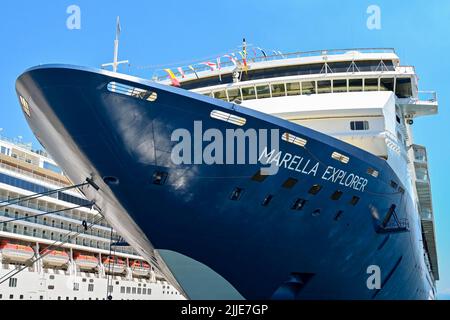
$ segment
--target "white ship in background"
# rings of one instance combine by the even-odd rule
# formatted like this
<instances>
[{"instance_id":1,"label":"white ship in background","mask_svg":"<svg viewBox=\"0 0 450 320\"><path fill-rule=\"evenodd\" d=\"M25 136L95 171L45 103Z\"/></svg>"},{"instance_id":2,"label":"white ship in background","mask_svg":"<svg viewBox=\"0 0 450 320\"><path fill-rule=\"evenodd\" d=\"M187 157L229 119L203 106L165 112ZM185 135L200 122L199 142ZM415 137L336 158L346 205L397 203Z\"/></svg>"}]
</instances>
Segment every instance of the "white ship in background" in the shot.
<instances>
[{"instance_id":1,"label":"white ship in background","mask_svg":"<svg viewBox=\"0 0 450 320\"><path fill-rule=\"evenodd\" d=\"M71 183L56 164L45 152L32 150L30 145L0 137L0 300L21 300L38 299L45 300L98 300L107 299L110 295L114 300L123 299L185 299L182 295L159 274L154 269L149 262L145 261L129 246L110 246L111 241L117 244L122 241L120 236L111 228L97 211L90 207L79 207L87 202L76 189L63 190L43 196L35 196L19 202L14 199L72 186Z\"/></svg>"}]
</instances>

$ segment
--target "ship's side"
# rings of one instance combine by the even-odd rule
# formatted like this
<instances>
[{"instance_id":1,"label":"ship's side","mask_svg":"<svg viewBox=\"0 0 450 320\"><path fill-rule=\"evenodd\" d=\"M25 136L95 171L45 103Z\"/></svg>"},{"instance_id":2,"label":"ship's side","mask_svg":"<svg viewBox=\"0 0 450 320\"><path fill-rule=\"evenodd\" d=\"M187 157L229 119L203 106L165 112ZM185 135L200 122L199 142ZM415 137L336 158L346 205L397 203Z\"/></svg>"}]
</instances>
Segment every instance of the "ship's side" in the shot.
<instances>
[{"instance_id":1,"label":"ship's side","mask_svg":"<svg viewBox=\"0 0 450 320\"><path fill-rule=\"evenodd\" d=\"M33 68L17 79L17 91L30 126L37 137L75 184L91 178L99 188L87 188L83 190L87 198L94 201L108 220L140 254L150 261L157 247L180 285L191 298L220 297L322 299L427 299L435 296L434 280L438 277L434 239L421 230L424 225L419 208L425 208L418 191L416 173L421 172L417 156L408 122L412 117L437 112L436 100L422 102L418 99L417 80L413 68L400 67L398 58L392 53L362 55L353 52L335 56L337 62L350 65L339 73L328 72L333 57L324 58L324 54L302 61L281 62L299 68L314 65L318 73L292 74L241 80L215 86L210 84L191 89L216 96L216 92L233 103L156 83L114 73L67 66L49 66ZM278 168L275 175L261 175L261 163L223 163L215 150L215 161L208 163L196 158L196 146L201 149L210 142L203 134L209 131L226 138L228 130L263 130L280 133L279 149L258 149L257 158ZM178 139L185 133L192 138L192 150L184 150L183 157L193 152L193 163L174 164L173 151L179 141L173 136L178 128ZM204 288L205 281L194 281L193 262L200 263L220 276L216 287ZM373 270L380 270L380 285L372 287L368 281ZM254 156L251 150L244 150L245 160ZM368 70L360 71L368 60L372 61ZM275 70L280 66L265 65L260 68ZM232 145L233 155L239 152L237 145ZM163 265L157 270L169 274Z\"/></svg>"},{"instance_id":2,"label":"ship's side","mask_svg":"<svg viewBox=\"0 0 450 320\"><path fill-rule=\"evenodd\" d=\"M153 271L150 264L142 259L132 248L124 246L110 246L111 240L115 243L121 240L119 235L112 229L98 212L90 206L84 207L78 206L88 202L81 193L73 189L56 192L51 191L71 187L71 183L56 164L45 152L32 150L30 145L17 140L0 137L0 282L0 300L27 300L31 299L60 300L105 300L109 294L115 299L179 299L183 297L164 278ZM89 225L89 229L84 231L83 220ZM29 197L23 201L14 199ZM43 196L36 195L48 192Z\"/></svg>"}]
</instances>

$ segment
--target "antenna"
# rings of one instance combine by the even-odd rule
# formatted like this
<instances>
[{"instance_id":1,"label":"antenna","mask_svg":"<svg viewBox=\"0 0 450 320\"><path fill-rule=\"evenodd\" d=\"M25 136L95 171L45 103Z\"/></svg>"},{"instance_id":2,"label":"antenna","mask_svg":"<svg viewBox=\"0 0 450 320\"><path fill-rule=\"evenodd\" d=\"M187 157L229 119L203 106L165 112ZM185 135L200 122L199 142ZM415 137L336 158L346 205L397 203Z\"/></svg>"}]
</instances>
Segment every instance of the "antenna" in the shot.
<instances>
[{"instance_id":1,"label":"antenna","mask_svg":"<svg viewBox=\"0 0 450 320\"><path fill-rule=\"evenodd\" d=\"M119 38L121 31L120 21L120 17L118 16L117 16L116 27L116 36L114 42L114 58L112 63L108 63L104 64L101 65L102 68L112 66L113 70L113 72L117 72L118 66L118 65L123 64L129 63L129 61L128 60L118 61Z\"/></svg>"}]
</instances>

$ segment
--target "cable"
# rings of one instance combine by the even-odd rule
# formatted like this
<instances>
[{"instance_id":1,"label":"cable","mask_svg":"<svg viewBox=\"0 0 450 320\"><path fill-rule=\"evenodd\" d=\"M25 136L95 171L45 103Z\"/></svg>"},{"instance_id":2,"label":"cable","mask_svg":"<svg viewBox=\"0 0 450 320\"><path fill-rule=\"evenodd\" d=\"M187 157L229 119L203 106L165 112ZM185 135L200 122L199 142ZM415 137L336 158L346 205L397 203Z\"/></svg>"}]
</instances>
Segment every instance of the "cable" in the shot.
<instances>
[{"instance_id":1,"label":"cable","mask_svg":"<svg viewBox=\"0 0 450 320\"><path fill-rule=\"evenodd\" d=\"M67 242L64 240L58 240L60 241L55 241L40 252L39 253L39 257L35 258L36 259L31 258L27 261L26 261L24 266L18 269L14 269L4 275L0 279L0 285L7 281L27 268L28 268L30 263L32 265L46 256L50 253L50 249L57 249L62 247ZM85 228L81 229L85 232L76 232L74 235L75 237L82 233L84 234L87 230L91 228L99 222L105 218L103 216L99 216L99 218L94 220L85 230ZM64 239L70 238L70 236L73 231L69 231L65 236ZM47 253L43 253L46 249ZM57 246L56 244L60 242ZM77 228L78 231L78 225Z\"/></svg>"}]
</instances>

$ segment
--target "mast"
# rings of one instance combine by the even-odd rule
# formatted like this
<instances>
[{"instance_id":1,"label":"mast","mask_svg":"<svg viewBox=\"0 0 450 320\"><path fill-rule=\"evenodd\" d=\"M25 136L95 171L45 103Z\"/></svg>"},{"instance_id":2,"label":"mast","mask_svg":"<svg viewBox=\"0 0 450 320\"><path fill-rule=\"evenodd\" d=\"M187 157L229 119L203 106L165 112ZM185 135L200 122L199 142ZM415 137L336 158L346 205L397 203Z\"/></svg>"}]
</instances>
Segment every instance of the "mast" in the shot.
<instances>
[{"instance_id":1,"label":"mast","mask_svg":"<svg viewBox=\"0 0 450 320\"><path fill-rule=\"evenodd\" d=\"M118 66L121 64L125 64L130 62L128 60L118 61L119 40L120 32L121 34L120 18L121 17L117 16L116 25L116 34L114 42L114 53L113 62L111 63L102 64L101 66L102 68L112 66L113 72L117 72Z\"/></svg>"}]
</instances>

